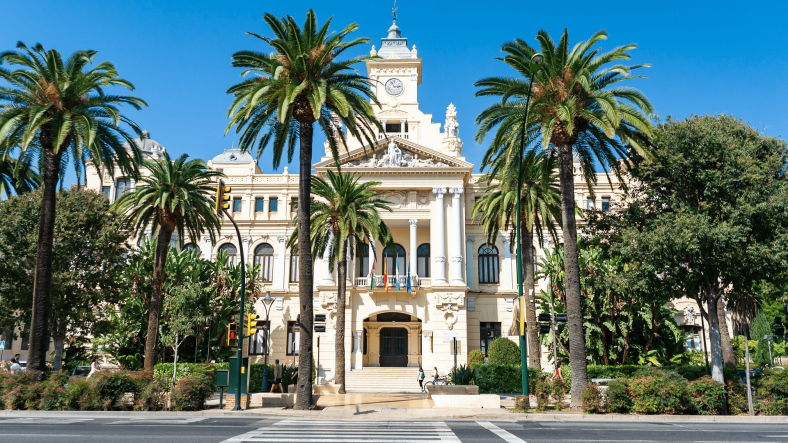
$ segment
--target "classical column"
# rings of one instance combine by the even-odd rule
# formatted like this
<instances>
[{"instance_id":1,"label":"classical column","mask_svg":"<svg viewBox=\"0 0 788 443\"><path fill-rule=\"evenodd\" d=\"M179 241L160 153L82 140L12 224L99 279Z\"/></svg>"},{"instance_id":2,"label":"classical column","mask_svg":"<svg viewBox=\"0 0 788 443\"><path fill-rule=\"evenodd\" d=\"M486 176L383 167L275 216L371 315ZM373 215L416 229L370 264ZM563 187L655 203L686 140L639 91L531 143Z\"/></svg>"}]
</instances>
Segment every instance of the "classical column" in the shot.
<instances>
[{"instance_id":1,"label":"classical column","mask_svg":"<svg viewBox=\"0 0 788 443\"><path fill-rule=\"evenodd\" d=\"M263 217L266 221L268 219L270 200L270 196L266 195L262 198L264 198L263 207Z\"/></svg>"},{"instance_id":2,"label":"classical column","mask_svg":"<svg viewBox=\"0 0 788 443\"><path fill-rule=\"evenodd\" d=\"M470 235L466 237L466 270L468 285L472 291L474 289L475 281L474 277L473 268L474 264L473 255L473 245L475 241L475 237Z\"/></svg>"},{"instance_id":3,"label":"classical column","mask_svg":"<svg viewBox=\"0 0 788 443\"><path fill-rule=\"evenodd\" d=\"M241 241L242 239L242 245L244 256L245 259L247 263L252 263L252 260L249 254L249 245L251 238L250 236L242 236Z\"/></svg>"},{"instance_id":4,"label":"classical column","mask_svg":"<svg viewBox=\"0 0 788 443\"><path fill-rule=\"evenodd\" d=\"M444 197L446 187L434 187L433 192L436 198L435 205L435 219L433 231L434 233L434 254L433 279L434 277L433 285L444 285L448 283L446 279L445 230Z\"/></svg>"},{"instance_id":5,"label":"classical column","mask_svg":"<svg viewBox=\"0 0 788 443\"><path fill-rule=\"evenodd\" d=\"M203 255L205 260L211 261L212 257L212 241L210 236L204 236L203 239L205 246L204 245Z\"/></svg>"},{"instance_id":6,"label":"classical column","mask_svg":"<svg viewBox=\"0 0 788 443\"><path fill-rule=\"evenodd\" d=\"M375 239L370 239L368 258L368 266L367 273L366 277L369 277L371 273L370 271L374 269L375 265L376 258L375 251L374 247L375 247ZM369 282L370 285L374 282Z\"/></svg>"},{"instance_id":7,"label":"classical column","mask_svg":"<svg viewBox=\"0 0 788 443\"><path fill-rule=\"evenodd\" d=\"M278 284L275 286L278 288L286 288L286 278L285 278L287 266L286 259L286 245L287 235L281 235L276 238L279 244L279 267L280 271L277 276L279 280Z\"/></svg>"},{"instance_id":8,"label":"classical column","mask_svg":"<svg viewBox=\"0 0 788 443\"><path fill-rule=\"evenodd\" d=\"M405 130L406 120L404 119L400 119L400 132L399 136L404 139L406 138L405 135Z\"/></svg>"},{"instance_id":9,"label":"classical column","mask_svg":"<svg viewBox=\"0 0 788 443\"><path fill-rule=\"evenodd\" d=\"M463 192L463 187L454 187L449 189L452 195L453 228L452 239L449 243L451 248L451 284L456 285L465 285L462 269L463 258L462 253L462 232L463 218L461 208L461 196Z\"/></svg>"},{"instance_id":10,"label":"classical column","mask_svg":"<svg viewBox=\"0 0 788 443\"><path fill-rule=\"evenodd\" d=\"M330 233L329 236L328 245L325 250L323 256L323 264L321 284L323 286L330 286L334 285L333 274L330 269L330 256L332 251L333 233Z\"/></svg>"},{"instance_id":11,"label":"classical column","mask_svg":"<svg viewBox=\"0 0 788 443\"><path fill-rule=\"evenodd\" d=\"M503 289L513 289L512 282L512 264L510 243L511 237L507 234L502 235L504 246L504 259L502 265L503 277L503 281L501 287Z\"/></svg>"},{"instance_id":12,"label":"classical column","mask_svg":"<svg viewBox=\"0 0 788 443\"><path fill-rule=\"evenodd\" d=\"M410 231L410 275L416 275L418 271L417 264L417 229L418 219L409 219Z\"/></svg>"}]
</instances>

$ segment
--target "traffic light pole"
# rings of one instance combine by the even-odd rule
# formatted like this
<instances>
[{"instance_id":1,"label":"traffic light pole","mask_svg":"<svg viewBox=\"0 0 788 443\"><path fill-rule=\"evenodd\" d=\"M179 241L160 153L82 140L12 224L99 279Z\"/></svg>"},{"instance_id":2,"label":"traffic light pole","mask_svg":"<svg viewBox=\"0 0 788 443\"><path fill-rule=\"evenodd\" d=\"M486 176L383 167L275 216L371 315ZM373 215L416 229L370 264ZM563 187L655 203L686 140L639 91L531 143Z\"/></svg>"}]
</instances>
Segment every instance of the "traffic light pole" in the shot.
<instances>
[{"instance_id":1,"label":"traffic light pole","mask_svg":"<svg viewBox=\"0 0 788 443\"><path fill-rule=\"evenodd\" d=\"M237 354L238 372L237 377L238 383L235 398L235 405L232 411L242 411L241 404L243 360L243 340L244 336L243 332L244 316L245 292L245 260L243 246L240 249L241 273L240 304L239 321L239 337L237 345ZM241 239L240 231L236 223L230 214L226 209L222 209L234 226L238 239Z\"/></svg>"}]
</instances>

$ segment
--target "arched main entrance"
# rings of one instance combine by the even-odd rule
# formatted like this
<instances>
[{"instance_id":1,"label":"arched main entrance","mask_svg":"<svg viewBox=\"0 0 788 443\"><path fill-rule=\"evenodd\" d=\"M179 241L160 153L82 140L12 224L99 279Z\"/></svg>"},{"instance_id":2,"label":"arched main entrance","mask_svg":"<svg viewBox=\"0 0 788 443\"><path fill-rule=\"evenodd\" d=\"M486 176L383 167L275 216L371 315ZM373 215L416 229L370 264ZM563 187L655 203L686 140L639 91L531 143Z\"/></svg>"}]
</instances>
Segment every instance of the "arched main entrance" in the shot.
<instances>
[{"instance_id":1,"label":"arched main entrance","mask_svg":"<svg viewBox=\"0 0 788 443\"><path fill-rule=\"evenodd\" d=\"M387 327L380 330L380 367L407 367L408 361L408 330L404 328Z\"/></svg>"}]
</instances>

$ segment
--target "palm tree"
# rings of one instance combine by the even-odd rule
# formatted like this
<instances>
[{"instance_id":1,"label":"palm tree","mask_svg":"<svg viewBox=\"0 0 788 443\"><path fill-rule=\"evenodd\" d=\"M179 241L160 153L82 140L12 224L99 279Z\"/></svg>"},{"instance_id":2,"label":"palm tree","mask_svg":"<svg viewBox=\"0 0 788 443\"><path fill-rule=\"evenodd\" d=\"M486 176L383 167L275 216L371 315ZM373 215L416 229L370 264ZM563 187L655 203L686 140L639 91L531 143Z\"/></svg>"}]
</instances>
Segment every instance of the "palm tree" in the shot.
<instances>
[{"instance_id":1,"label":"palm tree","mask_svg":"<svg viewBox=\"0 0 788 443\"><path fill-rule=\"evenodd\" d=\"M70 159L79 170L89 158L98 169L102 164L112 173L116 164L127 174L137 175L136 163L140 160L139 151L134 148L129 152L122 148L123 139L133 145L131 136L118 125L123 121L139 133L139 128L119 111L119 105L126 104L138 110L147 104L137 97L108 94L105 87L118 86L133 90L131 83L118 77L118 72L111 62L103 62L91 67L97 52L92 50L75 51L65 62L57 50L46 51L39 43L30 49L21 42L17 44L18 51L5 51L0 54L0 64L18 65L22 67L13 71L0 67L0 77L6 84L0 88L0 146L14 146L8 142L19 139L21 150L37 149L42 159L43 184L44 188L38 237L31 329L27 373L37 378L43 377L48 343L47 327L52 279L52 256L54 232L56 187L64 166Z\"/></svg>"},{"instance_id":2,"label":"palm tree","mask_svg":"<svg viewBox=\"0 0 788 443\"><path fill-rule=\"evenodd\" d=\"M343 52L358 45L368 43L370 39L360 38L348 42L342 41L359 26L354 23L337 33L328 34L331 18L319 28L314 11L310 9L302 29L291 15L280 19L267 12L263 17L275 37L270 38L248 33L272 47L276 53L269 55L252 51L243 51L233 54L233 66L244 68L243 75L255 74L249 78L231 87L227 92L234 95L234 101L228 113L231 119L226 132L234 125L240 134L239 146L243 151L256 148L258 159L269 142L273 143L273 167L277 168L281 160L283 151L287 147L288 162L292 160L296 144L299 144L299 195L298 216L301 245L309 243L310 223L310 184L313 134L313 126L316 121L327 136L334 158L338 159L337 137L344 145L346 135L332 124L332 116L339 119L347 128L350 135L369 144L374 142L374 127L382 132L383 128L376 118L370 100L379 105L369 80L351 66L355 63L378 59L378 57L363 56L341 61L336 60ZM300 337L301 361L301 373L309 374L312 370L312 293L313 281L311 249L303 247L300 251L299 280L299 294L302 320ZM296 409L310 408L312 401L311 378L300 377Z\"/></svg>"},{"instance_id":3,"label":"palm tree","mask_svg":"<svg viewBox=\"0 0 788 443\"><path fill-rule=\"evenodd\" d=\"M6 197L10 197L12 193L18 195L38 188L41 182L40 177L36 169L32 165L32 155L34 151L32 149L21 152L16 159L11 156L13 149L9 149L4 146L0 146L0 198L4 193Z\"/></svg>"},{"instance_id":4,"label":"palm tree","mask_svg":"<svg viewBox=\"0 0 788 443\"><path fill-rule=\"evenodd\" d=\"M631 58L630 51L637 46L631 43L605 52L595 45L608 37L606 31L599 31L586 41L582 41L570 48L566 29L557 46L546 31L538 31L539 52L544 55L541 70L531 70L530 62L537 51L521 39L501 45L505 56L500 59L517 71L520 77L491 77L476 82L478 96L498 96L502 100L486 108L477 118L477 141L482 141L489 132L497 127L493 142L485 156L487 162L502 157L509 157L517 143L510 143L513 139L520 140L515 133L525 126L525 143L541 143L543 150L557 151L562 211L562 230L565 252L567 307L569 321L572 376L572 408L581 408L581 392L587 382L586 360L582 319L575 212L573 159L577 157L581 163L582 174L589 184L595 181L594 163L598 163L607 172L612 170L619 176L623 165L618 161L626 157L629 149L649 158L645 143L653 131L648 115L653 112L651 104L642 93L631 88L617 86L618 82L643 77L631 74L634 70L648 65L625 66L617 62ZM528 119L524 122L523 112L529 88L533 81L533 88Z\"/></svg>"},{"instance_id":5,"label":"palm tree","mask_svg":"<svg viewBox=\"0 0 788 443\"><path fill-rule=\"evenodd\" d=\"M345 327L346 283L348 262L376 239L385 245L391 244L392 238L387 226L381 219L379 210L393 211L387 201L370 189L379 186L380 182L359 183L360 175L329 171L327 173L327 181L320 177L312 177L311 192L320 199L311 204L311 244L313 257L322 256L328 248L329 270L333 272L335 262L338 263L338 277L336 333L335 346L335 384L340 385L340 393L344 393L345 377L345 348L344 344ZM299 236L297 227L289 240L288 247L297 247Z\"/></svg>"},{"instance_id":6,"label":"palm tree","mask_svg":"<svg viewBox=\"0 0 788 443\"><path fill-rule=\"evenodd\" d=\"M548 231L553 237L557 238L555 227L561 220L560 197L555 170L557 166L556 157L530 150L523 158L520 182L523 188L520 195L521 203L522 232L519 236L514 225L516 213L517 185L517 163L509 161L496 175L486 174L479 178L478 183L486 182L490 185L484 189L484 195L475 202L471 216L480 218L489 243L493 243L501 230L512 233L515 241L522 241L523 259L523 279L528 295L524 304L526 308L525 313L528 335L529 351L529 366L541 369L541 355L535 305L532 301L535 294L535 269L534 257L532 253L535 233L541 244L544 230Z\"/></svg>"},{"instance_id":7,"label":"palm tree","mask_svg":"<svg viewBox=\"0 0 788 443\"><path fill-rule=\"evenodd\" d=\"M125 194L114 203L115 210L127 216L135 232L139 232L148 226L157 236L153 270L152 291L150 302L148 329L146 339L144 369L152 371L157 360L159 325L162 307L162 290L165 265L172 235L177 230L178 238L182 245L186 232L194 242L207 230L213 241L215 233L220 227L220 222L213 209L212 197L215 192L215 177L224 176L220 172L208 169L206 163L200 159L187 160L189 155L183 154L173 162L165 151L161 161L146 160L142 165L151 174L140 179L135 189Z\"/></svg>"}]
</instances>

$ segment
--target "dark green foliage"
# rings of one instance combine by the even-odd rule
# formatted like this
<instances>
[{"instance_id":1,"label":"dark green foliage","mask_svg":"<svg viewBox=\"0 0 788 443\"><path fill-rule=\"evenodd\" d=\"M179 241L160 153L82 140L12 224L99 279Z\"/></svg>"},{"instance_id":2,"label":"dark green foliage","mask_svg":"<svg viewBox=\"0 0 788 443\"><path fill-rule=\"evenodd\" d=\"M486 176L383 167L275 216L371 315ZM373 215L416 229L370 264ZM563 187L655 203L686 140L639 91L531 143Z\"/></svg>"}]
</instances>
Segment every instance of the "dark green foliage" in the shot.
<instances>
[{"instance_id":1,"label":"dark green foliage","mask_svg":"<svg viewBox=\"0 0 788 443\"><path fill-rule=\"evenodd\" d=\"M213 394L215 387L215 379L212 379L209 375L200 373L193 373L180 379L177 384L172 393L171 400L171 408L175 411L192 411L201 410L204 406L206 400Z\"/></svg>"},{"instance_id":2,"label":"dark green foliage","mask_svg":"<svg viewBox=\"0 0 788 443\"><path fill-rule=\"evenodd\" d=\"M551 393L551 383L547 380L543 380L541 379L536 381L534 387L533 391L533 395L535 396L537 405L536 409L539 411L543 411L547 409L548 404Z\"/></svg>"},{"instance_id":3,"label":"dark green foliage","mask_svg":"<svg viewBox=\"0 0 788 443\"><path fill-rule=\"evenodd\" d=\"M726 379L726 388L728 403L728 413L732 415L744 414L749 411L747 394L746 389L746 384L741 383L736 379ZM754 408L758 407L754 404Z\"/></svg>"},{"instance_id":4,"label":"dark green foliage","mask_svg":"<svg viewBox=\"0 0 788 443\"><path fill-rule=\"evenodd\" d=\"M449 374L449 379L452 384L457 385L470 385L472 381L474 373L474 370L467 365L461 365L458 367L453 367Z\"/></svg>"},{"instance_id":5,"label":"dark green foliage","mask_svg":"<svg viewBox=\"0 0 788 443\"><path fill-rule=\"evenodd\" d=\"M47 410L52 411L65 409L66 398L65 395L66 390L65 386L68 381L68 375L64 372L52 372L46 380L40 384L44 387L41 391L37 410Z\"/></svg>"},{"instance_id":6,"label":"dark green foliage","mask_svg":"<svg viewBox=\"0 0 788 443\"><path fill-rule=\"evenodd\" d=\"M721 413L725 399L725 385L714 380L708 377L703 377L688 383L687 390L692 407L693 412L703 415L715 415Z\"/></svg>"},{"instance_id":7,"label":"dark green foliage","mask_svg":"<svg viewBox=\"0 0 788 443\"><path fill-rule=\"evenodd\" d=\"M688 408L687 380L673 372L662 371L657 369L645 369L635 374L633 378L629 380L629 391L632 397L632 411L639 414L674 414L681 413Z\"/></svg>"},{"instance_id":8,"label":"dark green foliage","mask_svg":"<svg viewBox=\"0 0 788 443\"><path fill-rule=\"evenodd\" d=\"M638 365L618 365L614 366L596 365L588 365L588 376L589 380L600 378L610 378L615 379L630 378L636 373L644 368L644 366ZM658 369L675 372L688 380L696 380L706 375L706 371L704 366L696 365L682 365L678 366L662 366Z\"/></svg>"},{"instance_id":9,"label":"dark green foliage","mask_svg":"<svg viewBox=\"0 0 788 443\"><path fill-rule=\"evenodd\" d=\"M757 314L750 327L750 337L757 342L757 345L754 352L751 356L752 360L757 363L763 365L767 364L771 365L772 361L770 357L769 344L764 338L764 336L772 334L771 327L763 310L758 310Z\"/></svg>"},{"instance_id":10,"label":"dark green foliage","mask_svg":"<svg viewBox=\"0 0 788 443\"><path fill-rule=\"evenodd\" d=\"M499 337L493 341L488 350L488 363L492 365L519 365L521 361L520 347L510 339L503 337Z\"/></svg>"},{"instance_id":11,"label":"dark green foliage","mask_svg":"<svg viewBox=\"0 0 788 443\"><path fill-rule=\"evenodd\" d=\"M607 392L606 407L608 412L629 413L632 407L633 402L627 385L627 380L619 380L617 381L609 382Z\"/></svg>"},{"instance_id":12,"label":"dark green foliage","mask_svg":"<svg viewBox=\"0 0 788 443\"><path fill-rule=\"evenodd\" d=\"M760 408L763 413L769 415L788 415L788 371L782 370L767 370L758 383L757 392L761 397Z\"/></svg>"},{"instance_id":13,"label":"dark green foliage","mask_svg":"<svg viewBox=\"0 0 788 443\"><path fill-rule=\"evenodd\" d=\"M584 389L582 395L583 411L587 413L601 413L605 412L605 406L603 403L603 396L598 384L588 383Z\"/></svg>"},{"instance_id":14,"label":"dark green foliage","mask_svg":"<svg viewBox=\"0 0 788 443\"><path fill-rule=\"evenodd\" d=\"M468 361L468 365L473 369L485 363L484 357L485 358L484 354L479 350L473 350L469 352Z\"/></svg>"},{"instance_id":15,"label":"dark green foliage","mask_svg":"<svg viewBox=\"0 0 788 443\"><path fill-rule=\"evenodd\" d=\"M122 370L117 372L101 371L91 377L90 382L94 385L99 397L112 409L123 410L127 407L123 399L127 393L136 396L143 387L138 379L129 371Z\"/></svg>"},{"instance_id":16,"label":"dark green foliage","mask_svg":"<svg viewBox=\"0 0 788 443\"><path fill-rule=\"evenodd\" d=\"M96 385L81 376L71 380L66 387L66 409L78 411L83 410L88 411L101 409L101 402Z\"/></svg>"},{"instance_id":17,"label":"dark green foliage","mask_svg":"<svg viewBox=\"0 0 788 443\"><path fill-rule=\"evenodd\" d=\"M190 363L178 363L176 381L181 378L191 374L200 374L205 375L213 379L215 387L215 375L217 369L225 369L229 368L229 364L225 364L227 368L220 367L214 364ZM154 372L154 381L161 383L164 389L168 391L169 387L164 385L172 380L174 363L160 363L155 365Z\"/></svg>"},{"instance_id":18,"label":"dark green foliage","mask_svg":"<svg viewBox=\"0 0 788 443\"><path fill-rule=\"evenodd\" d=\"M567 382L561 379L555 379L551 381L551 395L556 404L556 410L562 410L564 407L564 402L569 386Z\"/></svg>"},{"instance_id":19,"label":"dark green foliage","mask_svg":"<svg viewBox=\"0 0 788 443\"><path fill-rule=\"evenodd\" d=\"M522 393L522 382L521 367L518 365L508 365L484 364L477 367L474 371L474 375L473 380L475 385L479 386L480 393ZM528 367L529 391L533 392L534 386L537 380L542 380L547 378L547 374L538 369Z\"/></svg>"}]
</instances>

